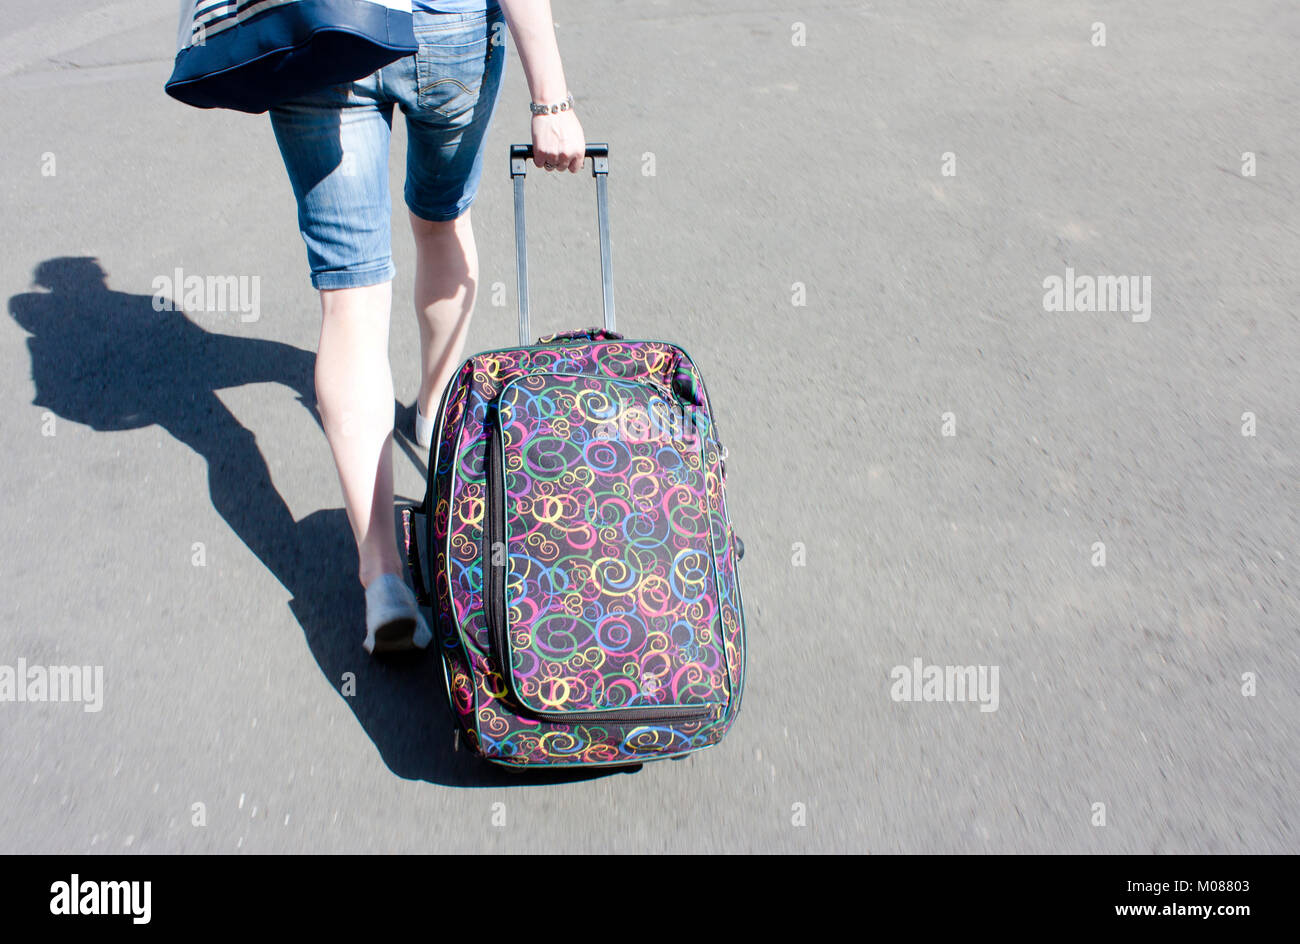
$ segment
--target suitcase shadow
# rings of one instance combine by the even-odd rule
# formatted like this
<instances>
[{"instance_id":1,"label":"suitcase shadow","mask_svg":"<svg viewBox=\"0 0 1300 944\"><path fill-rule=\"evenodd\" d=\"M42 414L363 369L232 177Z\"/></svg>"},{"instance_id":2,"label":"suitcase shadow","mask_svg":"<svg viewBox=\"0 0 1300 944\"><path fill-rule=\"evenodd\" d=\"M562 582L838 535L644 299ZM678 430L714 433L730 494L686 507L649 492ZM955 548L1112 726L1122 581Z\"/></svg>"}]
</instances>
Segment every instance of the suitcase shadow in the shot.
<instances>
[{"instance_id":1,"label":"suitcase shadow","mask_svg":"<svg viewBox=\"0 0 1300 944\"><path fill-rule=\"evenodd\" d=\"M437 656L432 650L398 658L372 659L360 646L365 607L357 573L356 549L343 508L320 510L297 521L276 490L253 433L241 425L216 395L217 389L273 381L290 387L319 426L314 387L314 353L284 343L206 330L180 310L155 310L155 296L112 291L96 258L59 256L38 264L33 281L44 290L17 294L9 298L10 315L27 333L35 395L33 403L62 419L102 431L135 430L157 424L206 460L210 501L230 527L293 596L290 607L325 678L351 710L391 771L399 777L458 787L532 786L580 781L612 774L608 771L517 772L486 763L459 745Z\"/></svg>"},{"instance_id":2,"label":"suitcase shadow","mask_svg":"<svg viewBox=\"0 0 1300 944\"><path fill-rule=\"evenodd\" d=\"M364 626L364 602L356 580L357 558L345 512L339 508L314 513L299 523L304 562L316 554L312 573L304 582L312 592L296 595L290 604L318 664L377 747L385 763L397 776L461 787L524 787L576 782L611 775L612 771L592 770L558 771L516 771L486 762L463 746L452 715L435 641L427 651L373 658L364 652L351 628ZM351 680L352 694L344 693L345 680Z\"/></svg>"}]
</instances>

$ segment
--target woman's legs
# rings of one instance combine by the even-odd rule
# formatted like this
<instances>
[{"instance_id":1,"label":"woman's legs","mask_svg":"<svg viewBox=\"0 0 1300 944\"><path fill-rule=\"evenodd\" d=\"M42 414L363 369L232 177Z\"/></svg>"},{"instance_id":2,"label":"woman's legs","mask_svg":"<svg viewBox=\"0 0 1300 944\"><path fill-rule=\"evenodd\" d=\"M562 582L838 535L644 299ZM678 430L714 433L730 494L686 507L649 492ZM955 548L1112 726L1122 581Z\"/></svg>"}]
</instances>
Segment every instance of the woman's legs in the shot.
<instances>
[{"instance_id":1,"label":"woman's legs","mask_svg":"<svg viewBox=\"0 0 1300 944\"><path fill-rule=\"evenodd\" d=\"M383 573L401 574L404 566L399 556L394 526L392 444L394 389L388 350L392 292L391 280L370 286L320 291L322 318L315 370L318 406L336 465L348 516L358 548L360 581L366 588ZM410 215L416 245L415 304L420 328L422 379L418 402L423 415L430 417L463 352L477 291L478 263L469 210L453 221L433 222Z\"/></svg>"},{"instance_id":2,"label":"woman's legs","mask_svg":"<svg viewBox=\"0 0 1300 944\"><path fill-rule=\"evenodd\" d=\"M463 352L477 292L478 262L469 209L459 217L446 223L425 220L408 211L416 247L416 266L414 286L414 303L419 323L422 377L417 403L422 416L432 419L443 390L458 365Z\"/></svg>"},{"instance_id":3,"label":"woman's legs","mask_svg":"<svg viewBox=\"0 0 1300 944\"><path fill-rule=\"evenodd\" d=\"M394 388L388 352L392 281L371 286L321 291L322 320L315 371L318 405L339 476L348 515L358 547L361 583L366 586L383 573L402 573L393 519L393 475L391 437L393 425ZM418 402L423 415L430 417L463 351L477 291L478 263L469 210L453 221L433 222L410 215L416 245L415 304L420 328L422 379Z\"/></svg>"},{"instance_id":4,"label":"woman's legs","mask_svg":"<svg viewBox=\"0 0 1300 944\"><path fill-rule=\"evenodd\" d=\"M321 290L322 322L315 367L317 401L342 488L345 506L358 551L360 580L366 592L366 650L375 654L428 646L432 634L403 576L404 564L398 553L394 526L392 444L394 413L393 384L387 348L393 286L390 279L370 286Z\"/></svg>"},{"instance_id":5,"label":"woman's legs","mask_svg":"<svg viewBox=\"0 0 1300 944\"><path fill-rule=\"evenodd\" d=\"M358 547L360 581L366 588L383 573L402 574L403 564L398 556L393 513L393 473L391 440L394 418L394 390L388 351L392 282L369 286L321 291L322 322L315 367L315 381L319 409L341 484L347 513Z\"/></svg>"},{"instance_id":6,"label":"woman's legs","mask_svg":"<svg viewBox=\"0 0 1300 944\"><path fill-rule=\"evenodd\" d=\"M416 403L422 416L431 420L445 388L461 361L477 292L479 273L470 210L481 180L485 141L500 93L505 64L504 13L496 6L490 14L453 16L416 12L413 27L421 45L415 59L415 80L401 106L407 118L407 172L404 194L416 249L414 300L420 328L422 379Z\"/></svg>"},{"instance_id":7,"label":"woman's legs","mask_svg":"<svg viewBox=\"0 0 1300 944\"><path fill-rule=\"evenodd\" d=\"M428 626L402 614L415 611L409 588L400 580L404 567L393 524L393 381L387 354L392 278L388 152L393 106L399 103L408 120L407 182L404 192L417 248L415 301L421 332L421 412L430 417L463 352L477 289L478 263L467 209L477 191L482 165L482 144L499 92L505 52L488 41L502 14L487 16L416 14L420 54L397 60L365 79L334 86L271 110L272 123L294 191L314 285L320 290L322 319L315 374L319 410L336 466L359 557L359 576L367 595L367 649L402 648L402 634L416 621L415 645L427 644ZM428 222L456 213L460 217L446 222Z\"/></svg>"}]
</instances>

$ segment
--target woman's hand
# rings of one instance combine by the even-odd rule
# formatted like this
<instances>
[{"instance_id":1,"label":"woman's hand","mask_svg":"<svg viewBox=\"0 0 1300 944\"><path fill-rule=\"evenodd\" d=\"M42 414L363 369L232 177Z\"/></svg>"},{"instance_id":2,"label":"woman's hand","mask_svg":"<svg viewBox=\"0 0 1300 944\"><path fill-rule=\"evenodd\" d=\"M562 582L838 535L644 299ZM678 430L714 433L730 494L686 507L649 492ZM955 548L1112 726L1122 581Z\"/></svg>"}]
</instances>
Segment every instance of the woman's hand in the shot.
<instances>
[{"instance_id":1,"label":"woman's hand","mask_svg":"<svg viewBox=\"0 0 1300 944\"><path fill-rule=\"evenodd\" d=\"M583 130L575 112L569 110L557 113L532 116L531 126L534 160L538 167L548 170L567 170L574 173L580 171L584 163L586 142Z\"/></svg>"},{"instance_id":2,"label":"woman's hand","mask_svg":"<svg viewBox=\"0 0 1300 944\"><path fill-rule=\"evenodd\" d=\"M522 62L532 103L557 103L568 98L568 93L555 35L550 0L498 0ZM575 173L582 168L585 157L585 137L580 123L572 109L532 116L531 129L535 165L546 170L566 170Z\"/></svg>"}]
</instances>

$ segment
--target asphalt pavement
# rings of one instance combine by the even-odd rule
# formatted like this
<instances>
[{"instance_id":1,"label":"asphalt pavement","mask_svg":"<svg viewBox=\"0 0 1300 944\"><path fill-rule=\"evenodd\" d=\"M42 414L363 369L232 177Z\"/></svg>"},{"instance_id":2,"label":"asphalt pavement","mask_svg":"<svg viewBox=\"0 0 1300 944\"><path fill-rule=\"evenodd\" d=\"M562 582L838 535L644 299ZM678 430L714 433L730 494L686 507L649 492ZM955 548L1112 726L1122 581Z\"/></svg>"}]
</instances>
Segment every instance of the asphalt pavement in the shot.
<instances>
[{"instance_id":1,"label":"asphalt pavement","mask_svg":"<svg viewBox=\"0 0 1300 944\"><path fill-rule=\"evenodd\" d=\"M456 739L433 657L378 665L362 651L363 601L336 473L311 404L318 315L291 192L267 117L188 108L163 94L177 33L174 4L21 1L0 30L4 322L0 324L0 747L0 852L867 852L1300 853L1299 324L1299 8L1286 2L944 0L556 2L557 35L587 139L610 143L614 281L620 331L681 343L701 366L728 448L728 503L747 552L740 568L751 650L741 718L725 742L682 763L649 764L635 774L535 778L478 763ZM598 323L599 281L591 176L529 178L533 323L540 333ZM513 44L474 217L483 282L469 347L513 344L515 291L508 144L528 140L527 92ZM399 120L393 136L395 299L390 346L399 401L409 406L419 385L411 241L400 205L406 136ZM99 667L81 701L6 701L2 675L22 665ZM241 302L156 311L155 292L173 293L179 277L232 277ZM397 451L398 499L423 494L423 456ZM925 682L970 669L987 686L962 693Z\"/></svg>"}]
</instances>

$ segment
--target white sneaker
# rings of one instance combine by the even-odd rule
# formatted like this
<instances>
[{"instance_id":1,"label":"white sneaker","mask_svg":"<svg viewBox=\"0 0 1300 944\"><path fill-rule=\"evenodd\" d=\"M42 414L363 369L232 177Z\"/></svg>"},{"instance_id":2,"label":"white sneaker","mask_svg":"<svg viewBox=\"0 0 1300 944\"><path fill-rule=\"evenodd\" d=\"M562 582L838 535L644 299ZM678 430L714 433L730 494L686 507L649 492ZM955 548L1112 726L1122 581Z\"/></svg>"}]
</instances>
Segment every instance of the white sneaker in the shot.
<instances>
[{"instance_id":1,"label":"white sneaker","mask_svg":"<svg viewBox=\"0 0 1300 944\"><path fill-rule=\"evenodd\" d=\"M389 573L380 576L365 589L367 633L363 646L370 654L426 648L432 639L432 633L416 602L414 593L398 575Z\"/></svg>"},{"instance_id":2,"label":"white sneaker","mask_svg":"<svg viewBox=\"0 0 1300 944\"><path fill-rule=\"evenodd\" d=\"M415 410L415 437L418 444L421 448L427 449L431 447L436 423L422 415L417 403Z\"/></svg>"}]
</instances>

